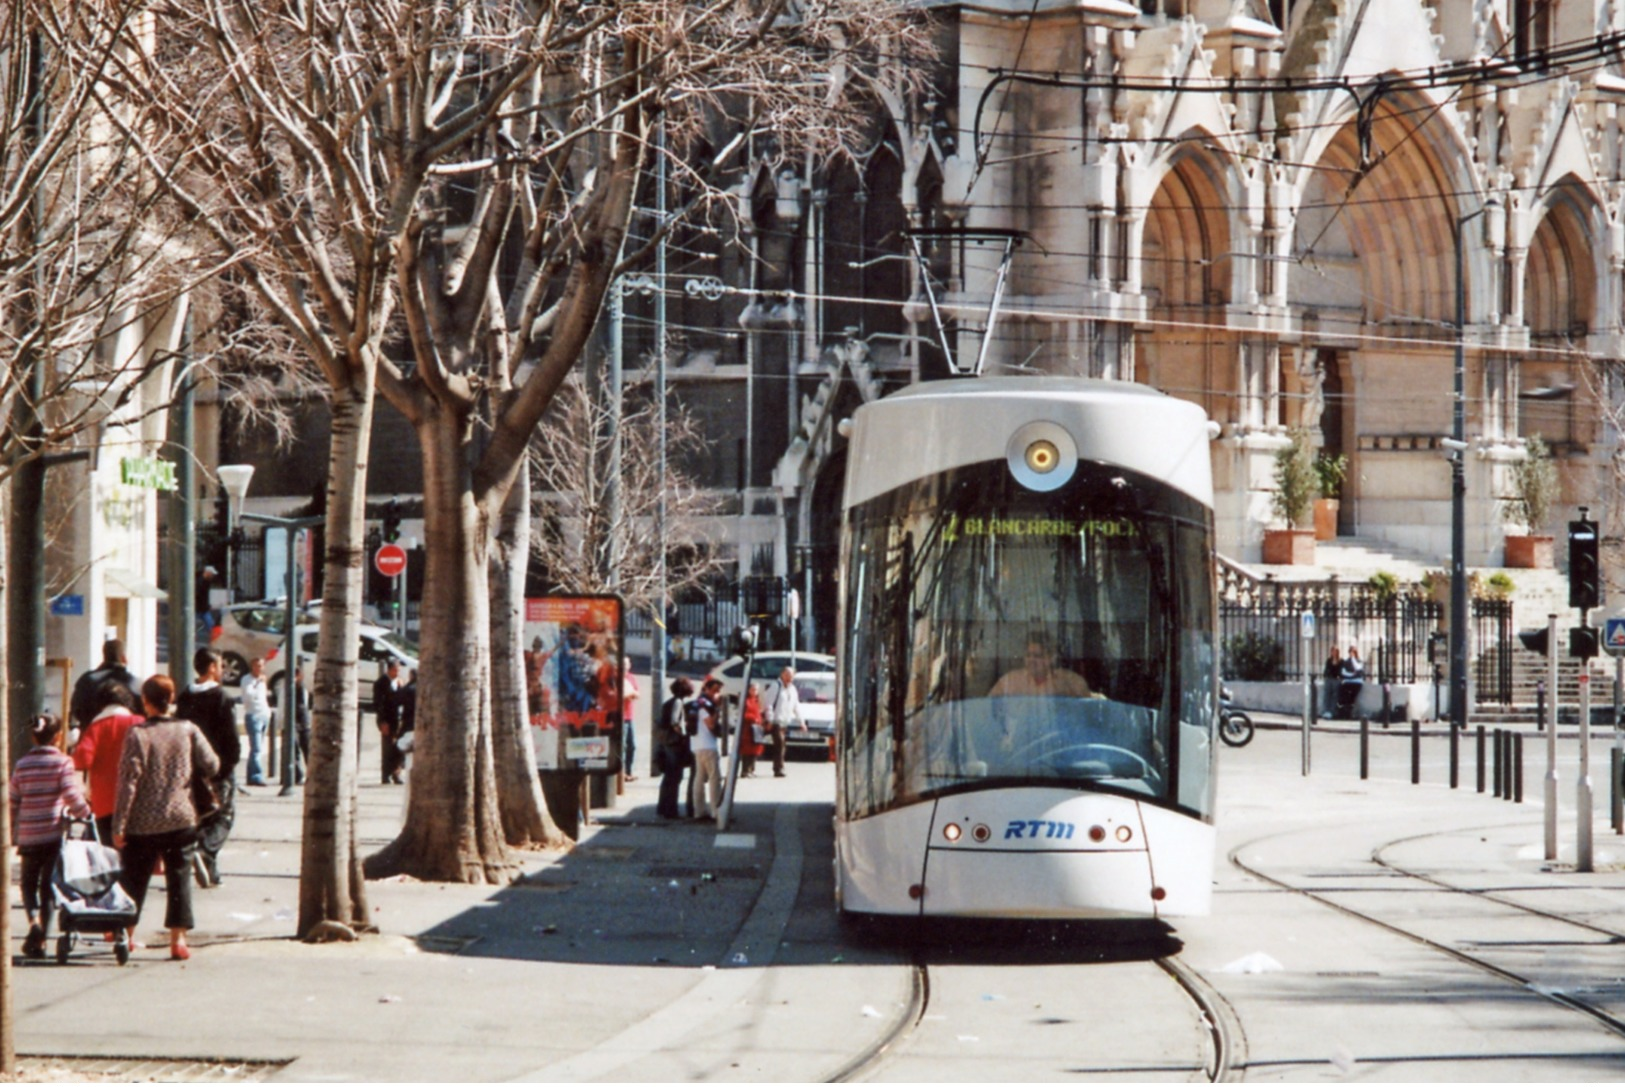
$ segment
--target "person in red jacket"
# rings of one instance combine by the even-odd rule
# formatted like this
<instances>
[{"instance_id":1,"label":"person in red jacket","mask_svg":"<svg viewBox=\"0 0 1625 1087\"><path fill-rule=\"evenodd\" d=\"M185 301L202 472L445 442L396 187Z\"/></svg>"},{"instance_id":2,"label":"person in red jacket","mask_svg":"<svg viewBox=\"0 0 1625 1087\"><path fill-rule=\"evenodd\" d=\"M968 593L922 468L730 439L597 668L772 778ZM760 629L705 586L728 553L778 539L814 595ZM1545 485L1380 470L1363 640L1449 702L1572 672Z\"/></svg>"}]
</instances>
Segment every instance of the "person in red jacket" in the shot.
<instances>
[{"instance_id":1,"label":"person in red jacket","mask_svg":"<svg viewBox=\"0 0 1625 1087\"><path fill-rule=\"evenodd\" d=\"M87 773L91 805L99 841L111 845L113 816L117 797L118 771L126 732L144 719L137 701L124 683L116 679L104 679L95 687L86 703L91 718L72 751L73 765Z\"/></svg>"}]
</instances>

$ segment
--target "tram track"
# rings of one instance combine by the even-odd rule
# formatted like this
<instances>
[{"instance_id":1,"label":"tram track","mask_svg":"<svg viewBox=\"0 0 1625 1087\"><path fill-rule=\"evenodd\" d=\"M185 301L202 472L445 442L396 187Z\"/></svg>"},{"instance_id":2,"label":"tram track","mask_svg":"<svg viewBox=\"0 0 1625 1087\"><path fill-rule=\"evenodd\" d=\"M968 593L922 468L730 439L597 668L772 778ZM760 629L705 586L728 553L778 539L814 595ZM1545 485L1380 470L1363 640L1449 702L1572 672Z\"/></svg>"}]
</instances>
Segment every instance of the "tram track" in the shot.
<instances>
[{"instance_id":1,"label":"tram track","mask_svg":"<svg viewBox=\"0 0 1625 1087\"><path fill-rule=\"evenodd\" d=\"M1336 900L1331 892L1300 886L1243 860L1242 854L1274 840L1290 837L1294 832L1257 837L1230 850L1228 860L1235 868L1267 884L1315 902L1341 914L1397 936L1536 995L1560 1007L1584 1017L1613 1034L1625 1039L1625 1017L1602 1005L1544 984L1531 974L1456 944L1430 936L1414 928ZM1371 852L1372 863L1395 876L1540 921L1544 923L1607 938L1610 943L1625 943L1624 933L1528 905L1490 892L1460 887L1426 873L1415 871L1384 857L1385 851L1438 835L1410 835L1377 845ZM1487 828L1459 828L1454 833Z\"/></svg>"},{"instance_id":2,"label":"tram track","mask_svg":"<svg viewBox=\"0 0 1625 1087\"><path fill-rule=\"evenodd\" d=\"M1201 975L1174 955L1148 960L1172 981L1195 1010L1208 1049L1197 1061L1207 1082L1233 1082L1239 1080L1239 1070L1245 1066L1244 1034L1233 1008ZM909 966L911 976L909 998L901 1004L885 1030L864 1049L830 1076L827 1082L840 1083L861 1082L876 1074L916 1034L930 1010L933 985L931 966L918 958ZM1131 1067L1098 1070L1103 1074L1131 1072Z\"/></svg>"}]
</instances>

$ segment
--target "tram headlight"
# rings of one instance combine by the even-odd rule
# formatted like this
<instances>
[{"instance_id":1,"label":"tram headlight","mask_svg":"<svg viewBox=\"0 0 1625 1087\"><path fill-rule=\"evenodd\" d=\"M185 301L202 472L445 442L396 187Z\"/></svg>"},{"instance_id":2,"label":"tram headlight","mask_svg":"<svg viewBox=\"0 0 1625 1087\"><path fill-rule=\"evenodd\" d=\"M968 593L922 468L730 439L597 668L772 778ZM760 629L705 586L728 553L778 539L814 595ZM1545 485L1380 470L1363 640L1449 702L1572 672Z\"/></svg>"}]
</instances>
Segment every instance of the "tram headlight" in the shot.
<instances>
[{"instance_id":1,"label":"tram headlight","mask_svg":"<svg viewBox=\"0 0 1625 1087\"><path fill-rule=\"evenodd\" d=\"M945 839L950 843L958 841L962 835L962 829L958 823L948 823L943 828L943 834Z\"/></svg>"},{"instance_id":2,"label":"tram headlight","mask_svg":"<svg viewBox=\"0 0 1625 1087\"><path fill-rule=\"evenodd\" d=\"M1060 455L1053 442L1043 439L1039 439L1028 446L1025 455L1026 464L1034 473L1047 474L1059 467Z\"/></svg>"},{"instance_id":3,"label":"tram headlight","mask_svg":"<svg viewBox=\"0 0 1625 1087\"><path fill-rule=\"evenodd\" d=\"M1126 843L1132 839L1133 833L1132 828L1126 825L1121 825L1116 828L1115 834L1116 838L1119 842Z\"/></svg>"},{"instance_id":4,"label":"tram headlight","mask_svg":"<svg viewBox=\"0 0 1625 1087\"><path fill-rule=\"evenodd\" d=\"M1059 424L1046 421L1034 421L1019 427L1010 438L1006 448L1008 468L1021 485L1029 490L1040 492L1053 491L1065 485L1075 474L1078 458L1077 445L1071 434Z\"/></svg>"}]
</instances>

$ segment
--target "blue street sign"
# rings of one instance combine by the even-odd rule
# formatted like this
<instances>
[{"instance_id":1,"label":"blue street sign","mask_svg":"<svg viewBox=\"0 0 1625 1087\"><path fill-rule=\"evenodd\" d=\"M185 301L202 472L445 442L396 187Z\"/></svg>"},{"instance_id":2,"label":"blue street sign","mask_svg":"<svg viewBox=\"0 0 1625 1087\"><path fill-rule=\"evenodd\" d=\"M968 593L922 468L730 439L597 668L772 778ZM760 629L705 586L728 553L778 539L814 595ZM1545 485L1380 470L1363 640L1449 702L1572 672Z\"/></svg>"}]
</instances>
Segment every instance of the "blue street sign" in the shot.
<instances>
[{"instance_id":1,"label":"blue street sign","mask_svg":"<svg viewBox=\"0 0 1625 1087\"><path fill-rule=\"evenodd\" d=\"M1625 617L1620 618L1610 618L1605 621L1603 644L1605 651L1616 656L1625 654Z\"/></svg>"},{"instance_id":2,"label":"blue street sign","mask_svg":"<svg viewBox=\"0 0 1625 1087\"><path fill-rule=\"evenodd\" d=\"M79 617L85 615L85 599L83 595L77 594L57 596L50 601L49 610L52 615L63 617Z\"/></svg>"}]
</instances>

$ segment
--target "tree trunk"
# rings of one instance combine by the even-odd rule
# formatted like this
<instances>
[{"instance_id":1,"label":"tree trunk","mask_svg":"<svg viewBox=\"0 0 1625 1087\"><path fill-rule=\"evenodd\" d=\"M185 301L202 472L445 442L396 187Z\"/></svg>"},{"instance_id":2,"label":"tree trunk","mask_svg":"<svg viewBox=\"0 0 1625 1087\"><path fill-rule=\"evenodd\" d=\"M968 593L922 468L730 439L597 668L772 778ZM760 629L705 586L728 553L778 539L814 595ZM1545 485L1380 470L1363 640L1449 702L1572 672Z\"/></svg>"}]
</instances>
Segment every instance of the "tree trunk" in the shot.
<instances>
[{"instance_id":1,"label":"tree trunk","mask_svg":"<svg viewBox=\"0 0 1625 1087\"><path fill-rule=\"evenodd\" d=\"M509 492L491 551L489 574L491 589L491 699L493 743L501 824L506 843L517 848L565 849L573 844L552 819L543 795L536 766L533 734L529 724L523 656L524 607L530 531L530 489L528 468L522 468Z\"/></svg>"},{"instance_id":2,"label":"tree trunk","mask_svg":"<svg viewBox=\"0 0 1625 1087\"><path fill-rule=\"evenodd\" d=\"M367 460L374 401L372 374L364 371L350 386L333 390L324 561L324 596L314 677L309 677L314 706L304 798L304 837L302 846L298 935L304 939L320 922L333 921L364 929L372 928L355 843L355 817L359 751L358 704L356 673L361 609L365 582L364 549ZM288 666L299 659L294 648Z\"/></svg>"},{"instance_id":3,"label":"tree trunk","mask_svg":"<svg viewBox=\"0 0 1625 1087\"><path fill-rule=\"evenodd\" d=\"M414 735L413 781L406 823L397 839L365 861L369 879L398 873L429 880L507 883L517 874L517 866L505 844L497 801L490 719L490 603L487 564L491 542L491 515L474 499L466 418L435 402L426 406L416 427L423 452L426 561L422 606L416 728Z\"/></svg>"},{"instance_id":4,"label":"tree trunk","mask_svg":"<svg viewBox=\"0 0 1625 1087\"><path fill-rule=\"evenodd\" d=\"M12 834L9 815L9 768L11 763L6 701L0 698L0 772L0 808L0 888L6 888L7 908L0 910L0 977L0 1076L14 1077L16 1073L14 999L13 992L15 973L12 963L10 888L12 884L11 850L9 846ZM7 595L5 541L8 521L9 501L4 488L0 488L0 615L4 615ZM8 689L6 659L7 630L5 624L0 624L0 690Z\"/></svg>"}]
</instances>

